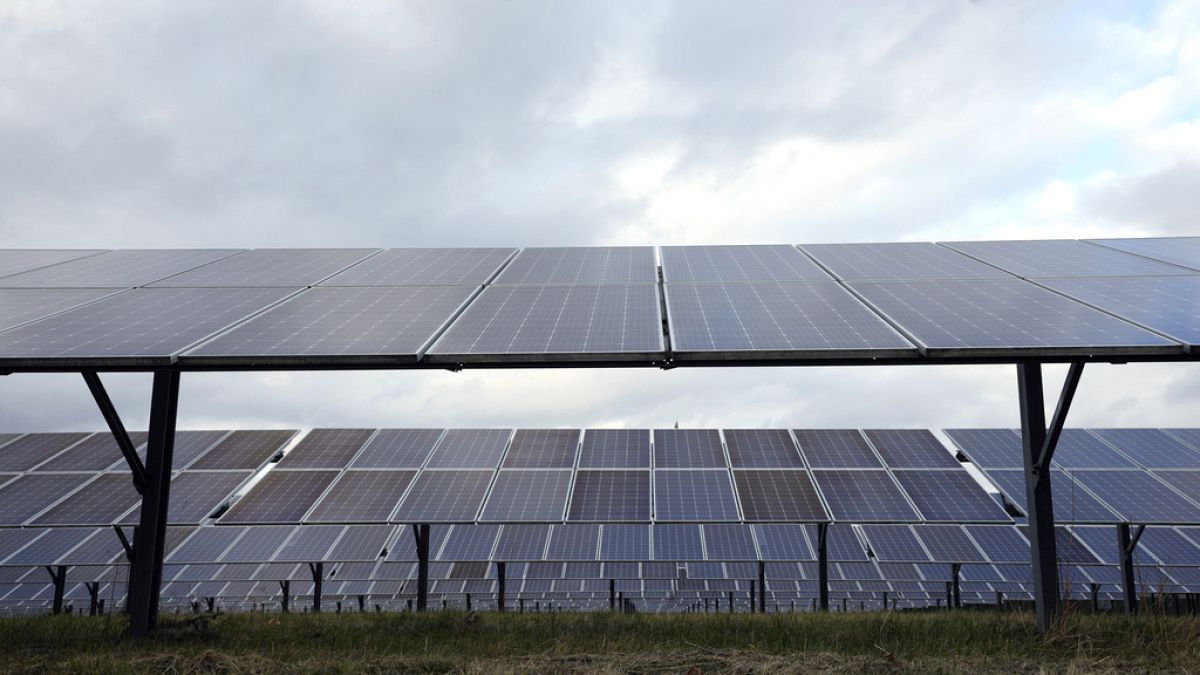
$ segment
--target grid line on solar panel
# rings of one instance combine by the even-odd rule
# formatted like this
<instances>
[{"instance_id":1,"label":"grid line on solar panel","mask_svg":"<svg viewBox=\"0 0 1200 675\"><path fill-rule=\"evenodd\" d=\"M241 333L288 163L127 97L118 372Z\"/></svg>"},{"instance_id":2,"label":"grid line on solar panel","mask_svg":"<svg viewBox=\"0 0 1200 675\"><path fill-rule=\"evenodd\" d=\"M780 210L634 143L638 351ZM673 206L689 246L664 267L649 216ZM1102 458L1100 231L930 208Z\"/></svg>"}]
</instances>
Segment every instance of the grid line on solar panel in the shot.
<instances>
[{"instance_id":1,"label":"grid line on solar panel","mask_svg":"<svg viewBox=\"0 0 1200 675\"><path fill-rule=\"evenodd\" d=\"M650 468L650 431L645 429L589 429L584 431L579 460L579 468Z\"/></svg>"},{"instance_id":2,"label":"grid line on solar panel","mask_svg":"<svg viewBox=\"0 0 1200 675\"><path fill-rule=\"evenodd\" d=\"M1191 345L1200 344L1200 319L1189 309L1200 302L1200 276L1176 276L1170 277L1094 278L1045 280L1041 284L1105 312L1111 314L1178 341Z\"/></svg>"},{"instance_id":3,"label":"grid line on solar panel","mask_svg":"<svg viewBox=\"0 0 1200 675\"><path fill-rule=\"evenodd\" d=\"M571 485L572 473L570 469L537 470L523 470L503 469L498 472L483 509L480 521L497 522L562 522Z\"/></svg>"},{"instance_id":4,"label":"grid line on solar panel","mask_svg":"<svg viewBox=\"0 0 1200 675\"><path fill-rule=\"evenodd\" d=\"M596 560L598 555L600 526L596 524L563 524L550 526L551 533L546 552L546 560Z\"/></svg>"},{"instance_id":5,"label":"grid line on solar panel","mask_svg":"<svg viewBox=\"0 0 1200 675\"><path fill-rule=\"evenodd\" d=\"M495 469L505 452L513 435L513 431L509 429L448 429L432 452L426 463L426 468L483 469Z\"/></svg>"},{"instance_id":6,"label":"grid line on solar panel","mask_svg":"<svg viewBox=\"0 0 1200 675\"><path fill-rule=\"evenodd\" d=\"M654 467L659 468L727 468L719 430L713 429L655 429L654 434Z\"/></svg>"},{"instance_id":7,"label":"grid line on solar panel","mask_svg":"<svg viewBox=\"0 0 1200 675\"><path fill-rule=\"evenodd\" d=\"M576 472L568 514L568 521L609 522L648 522L650 518L651 499L650 494L650 470L581 470Z\"/></svg>"},{"instance_id":8,"label":"grid line on solar panel","mask_svg":"<svg viewBox=\"0 0 1200 675\"><path fill-rule=\"evenodd\" d=\"M902 491L898 488L889 473L883 469L847 470L820 469L813 471L813 478L833 520L856 523L885 522L911 522L921 520Z\"/></svg>"},{"instance_id":9,"label":"grid line on solar panel","mask_svg":"<svg viewBox=\"0 0 1200 675\"><path fill-rule=\"evenodd\" d=\"M1178 353L1182 346L1114 317L1020 279L975 280L848 282L857 293L919 344L927 356L981 355L1030 353L1035 355L1121 353Z\"/></svg>"},{"instance_id":10,"label":"grid line on solar panel","mask_svg":"<svg viewBox=\"0 0 1200 675\"><path fill-rule=\"evenodd\" d=\"M919 279L962 279L1007 278L1010 274L945 247L929 242L908 242L904 243L874 243L801 245L802 249L839 278L849 280Z\"/></svg>"},{"instance_id":11,"label":"grid line on solar panel","mask_svg":"<svg viewBox=\"0 0 1200 675\"><path fill-rule=\"evenodd\" d=\"M667 283L694 282L780 281L785 280L829 280L828 274L794 247L787 245L754 245L750 246L665 246L660 248L664 279Z\"/></svg>"},{"instance_id":12,"label":"grid line on solar panel","mask_svg":"<svg viewBox=\"0 0 1200 675\"><path fill-rule=\"evenodd\" d=\"M978 547L991 562L998 563L1008 562L1019 563L1027 563L1030 559L1029 544L1017 529L1011 526L979 525L967 525L963 527Z\"/></svg>"},{"instance_id":13,"label":"grid line on solar panel","mask_svg":"<svg viewBox=\"0 0 1200 675\"><path fill-rule=\"evenodd\" d=\"M804 464L794 441L786 429L724 429L723 433L731 467L736 468L803 468Z\"/></svg>"},{"instance_id":14,"label":"grid line on solar panel","mask_svg":"<svg viewBox=\"0 0 1200 675\"><path fill-rule=\"evenodd\" d=\"M77 471L98 472L125 460L113 434L106 432L100 432L95 434L33 467L30 471L41 472L66 472ZM128 435L135 448L139 448L144 456L144 445L148 437L147 432L129 431Z\"/></svg>"},{"instance_id":15,"label":"grid line on solar panel","mask_svg":"<svg viewBox=\"0 0 1200 675\"><path fill-rule=\"evenodd\" d=\"M410 470L348 470L343 472L314 506L305 518L305 522L322 523L386 523L404 495L417 472Z\"/></svg>"},{"instance_id":16,"label":"grid line on solar panel","mask_svg":"<svg viewBox=\"0 0 1200 675\"><path fill-rule=\"evenodd\" d=\"M474 522L493 478L493 470L440 470L432 471L427 469L420 473L390 520L399 523Z\"/></svg>"},{"instance_id":17,"label":"grid line on solar panel","mask_svg":"<svg viewBox=\"0 0 1200 675\"><path fill-rule=\"evenodd\" d=\"M1134 254L1200 271L1200 237L1163 237L1158 238L1096 239L1087 241L1093 244Z\"/></svg>"},{"instance_id":18,"label":"grid line on solar panel","mask_svg":"<svg viewBox=\"0 0 1200 675\"><path fill-rule=\"evenodd\" d=\"M316 469L343 469L376 432L372 429L332 428L310 430L278 463L278 468L289 469L295 468Z\"/></svg>"},{"instance_id":19,"label":"grid line on solar panel","mask_svg":"<svg viewBox=\"0 0 1200 675\"><path fill-rule=\"evenodd\" d=\"M672 348L678 357L717 358L726 351L739 358L758 358L823 356L834 350L844 355L849 353L880 356L914 356L917 349L874 312L836 282L766 282L731 284L670 284L664 289Z\"/></svg>"},{"instance_id":20,"label":"grid line on solar panel","mask_svg":"<svg viewBox=\"0 0 1200 675\"><path fill-rule=\"evenodd\" d=\"M277 288L227 289L133 289L0 333L0 359L17 362L47 360L63 360L104 363L110 360L153 364L166 360L245 318L287 297L294 290Z\"/></svg>"},{"instance_id":21,"label":"grid line on solar panel","mask_svg":"<svg viewBox=\"0 0 1200 675\"><path fill-rule=\"evenodd\" d=\"M237 250L180 249L172 250L130 250L107 251L96 255L79 258L0 278L0 286L14 288L127 288L143 286L168 276L236 254Z\"/></svg>"},{"instance_id":22,"label":"grid line on solar panel","mask_svg":"<svg viewBox=\"0 0 1200 675\"><path fill-rule=\"evenodd\" d=\"M1082 470L1070 472L1071 478L1093 493L1109 507L1117 512L1124 520L1141 524L1187 524L1200 523L1200 507L1157 479L1149 472L1110 470Z\"/></svg>"},{"instance_id":23,"label":"grid line on solar panel","mask_svg":"<svg viewBox=\"0 0 1200 675\"><path fill-rule=\"evenodd\" d=\"M1010 518L964 470L916 469L894 470L895 477L923 517L928 521L971 522L1011 522Z\"/></svg>"},{"instance_id":24,"label":"grid line on solar panel","mask_svg":"<svg viewBox=\"0 0 1200 675\"><path fill-rule=\"evenodd\" d=\"M504 357L510 360L543 360L548 354L571 354L574 359L595 356L610 359L655 357L663 351L663 331L657 287L652 285L571 285L567 286L488 286L442 334L425 355L431 361L469 362Z\"/></svg>"},{"instance_id":25,"label":"grid line on solar panel","mask_svg":"<svg viewBox=\"0 0 1200 675\"><path fill-rule=\"evenodd\" d=\"M380 429L353 459L348 468L417 469L421 468L443 434L443 429Z\"/></svg>"},{"instance_id":26,"label":"grid line on solar panel","mask_svg":"<svg viewBox=\"0 0 1200 675\"><path fill-rule=\"evenodd\" d=\"M1074 481L1060 469L1052 469L1051 482L1054 515L1057 522L1068 523L1116 523L1121 521L1120 517L1096 499L1090 492ZM1027 511L1026 490L1026 481L1023 469L988 469L986 473L987 478L1007 497L1009 501L1023 513Z\"/></svg>"},{"instance_id":27,"label":"grid line on solar panel","mask_svg":"<svg viewBox=\"0 0 1200 675\"><path fill-rule=\"evenodd\" d=\"M516 250L509 248L426 248L422 249L388 249L366 259L322 282L321 286L442 286L447 285L478 286L488 282Z\"/></svg>"},{"instance_id":28,"label":"grid line on solar panel","mask_svg":"<svg viewBox=\"0 0 1200 675\"><path fill-rule=\"evenodd\" d=\"M104 250L29 249L7 249L0 251L0 277L6 277L21 273L103 253Z\"/></svg>"},{"instance_id":29,"label":"grid line on solar panel","mask_svg":"<svg viewBox=\"0 0 1200 675\"><path fill-rule=\"evenodd\" d=\"M654 519L658 522L715 522L740 520L739 514L728 471L723 469L655 469L654 474Z\"/></svg>"},{"instance_id":30,"label":"grid line on solar panel","mask_svg":"<svg viewBox=\"0 0 1200 675\"><path fill-rule=\"evenodd\" d=\"M585 284L652 284L658 280L653 247L564 247L560 248L526 248L520 251L503 270L493 283L499 285Z\"/></svg>"},{"instance_id":31,"label":"grid line on solar panel","mask_svg":"<svg viewBox=\"0 0 1200 675\"><path fill-rule=\"evenodd\" d=\"M1092 433L1145 468L1164 469L1180 468L1185 469L1200 468L1200 452L1159 429L1125 429L1091 429Z\"/></svg>"},{"instance_id":32,"label":"grid line on solar panel","mask_svg":"<svg viewBox=\"0 0 1200 675\"><path fill-rule=\"evenodd\" d=\"M317 500L324 494L339 472L330 470L271 470L245 495L235 502L219 521L224 524L254 524L299 523Z\"/></svg>"},{"instance_id":33,"label":"grid line on solar panel","mask_svg":"<svg viewBox=\"0 0 1200 675\"><path fill-rule=\"evenodd\" d=\"M943 245L1026 278L1159 276L1192 273L1189 270L1101 246L1075 240L1026 240L1013 241L944 242Z\"/></svg>"},{"instance_id":34,"label":"grid line on solar panel","mask_svg":"<svg viewBox=\"0 0 1200 675\"><path fill-rule=\"evenodd\" d=\"M61 432L57 433L29 433L0 447L0 471L8 471L23 472L87 438L89 434L85 432Z\"/></svg>"},{"instance_id":35,"label":"grid line on solar panel","mask_svg":"<svg viewBox=\"0 0 1200 675\"><path fill-rule=\"evenodd\" d=\"M307 290L189 351L184 358L192 363L203 363L226 358L254 358L256 363L280 363L322 357L387 361L415 361L464 307L475 291L469 287L439 286L408 286L404 287L320 287Z\"/></svg>"},{"instance_id":36,"label":"grid line on solar panel","mask_svg":"<svg viewBox=\"0 0 1200 675\"><path fill-rule=\"evenodd\" d=\"M916 534L936 562L952 562L956 563L979 562L986 562L987 559L961 527L957 525L918 525L913 528Z\"/></svg>"},{"instance_id":37,"label":"grid line on solar panel","mask_svg":"<svg viewBox=\"0 0 1200 675\"><path fill-rule=\"evenodd\" d=\"M861 526L860 530L866 538L870 549L876 559L881 561L908 562L927 562L931 560L926 550L908 525L874 525L869 524Z\"/></svg>"},{"instance_id":38,"label":"grid line on solar panel","mask_svg":"<svg viewBox=\"0 0 1200 675\"><path fill-rule=\"evenodd\" d=\"M870 429L863 431L866 437L887 466L891 468L960 468L960 464L941 442L926 429Z\"/></svg>"},{"instance_id":39,"label":"grid line on solar panel","mask_svg":"<svg viewBox=\"0 0 1200 675\"><path fill-rule=\"evenodd\" d=\"M203 288L230 287L302 287L311 286L371 255L375 249L256 249L246 251L165 278L149 285L155 287L180 287Z\"/></svg>"},{"instance_id":40,"label":"grid line on solar panel","mask_svg":"<svg viewBox=\"0 0 1200 675\"><path fill-rule=\"evenodd\" d=\"M206 452L187 468L191 470L216 470L257 469L282 448L299 432L295 430L238 430L232 432Z\"/></svg>"},{"instance_id":41,"label":"grid line on solar panel","mask_svg":"<svg viewBox=\"0 0 1200 675\"><path fill-rule=\"evenodd\" d=\"M703 540L700 526L693 524L657 524L652 527L652 543L655 560L672 562L704 559Z\"/></svg>"},{"instance_id":42,"label":"grid line on solar panel","mask_svg":"<svg viewBox=\"0 0 1200 675\"><path fill-rule=\"evenodd\" d=\"M979 429L945 429L946 434L972 463L984 469L1020 469L1024 467L1022 437L1012 429Z\"/></svg>"},{"instance_id":43,"label":"grid line on solar panel","mask_svg":"<svg viewBox=\"0 0 1200 675\"><path fill-rule=\"evenodd\" d=\"M503 468L571 468L575 466L580 434L579 429L518 429L513 435L512 440L502 464Z\"/></svg>"},{"instance_id":44,"label":"grid line on solar panel","mask_svg":"<svg viewBox=\"0 0 1200 675\"><path fill-rule=\"evenodd\" d=\"M734 470L734 480L743 518L748 522L827 522L829 517L807 471L798 469L785 470Z\"/></svg>"},{"instance_id":45,"label":"grid line on solar panel","mask_svg":"<svg viewBox=\"0 0 1200 675\"><path fill-rule=\"evenodd\" d=\"M793 434L808 465L813 468L882 468L883 466L878 457L859 431L855 429L793 429Z\"/></svg>"}]
</instances>

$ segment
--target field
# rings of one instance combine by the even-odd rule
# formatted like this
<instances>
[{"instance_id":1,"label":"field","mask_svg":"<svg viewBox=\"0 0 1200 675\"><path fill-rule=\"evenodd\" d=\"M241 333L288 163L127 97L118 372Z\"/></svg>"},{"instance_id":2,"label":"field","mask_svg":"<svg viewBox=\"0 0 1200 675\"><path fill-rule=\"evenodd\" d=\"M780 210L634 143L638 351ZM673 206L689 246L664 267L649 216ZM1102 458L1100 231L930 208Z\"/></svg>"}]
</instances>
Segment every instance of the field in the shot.
<instances>
[{"instance_id":1,"label":"field","mask_svg":"<svg viewBox=\"0 0 1200 675\"><path fill-rule=\"evenodd\" d=\"M742 672L798 673L819 670L837 672L1105 672L1194 671L1200 668L1196 619L1147 616L1130 621L1118 616L1072 615L1044 639L1035 637L1031 615L964 611L914 614L749 615L477 614L473 613L298 615L246 614L166 618L156 638L141 640L126 637L120 618L36 617L0 620L0 672L123 673L158 672L244 673L339 672L663 672L686 673Z\"/></svg>"}]
</instances>

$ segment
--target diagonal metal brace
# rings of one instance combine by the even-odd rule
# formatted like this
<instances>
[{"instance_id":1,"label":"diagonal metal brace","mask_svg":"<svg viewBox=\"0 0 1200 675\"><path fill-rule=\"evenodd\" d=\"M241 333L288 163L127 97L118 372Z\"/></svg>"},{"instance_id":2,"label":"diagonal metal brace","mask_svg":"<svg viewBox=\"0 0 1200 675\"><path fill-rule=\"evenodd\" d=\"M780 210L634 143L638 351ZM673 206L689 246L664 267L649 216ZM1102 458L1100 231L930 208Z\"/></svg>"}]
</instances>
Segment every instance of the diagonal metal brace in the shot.
<instances>
[{"instance_id":1,"label":"diagonal metal brace","mask_svg":"<svg viewBox=\"0 0 1200 675\"><path fill-rule=\"evenodd\" d=\"M112 525L113 528L123 548L127 560L132 562L134 554L133 551L133 546L126 536L122 528L118 525Z\"/></svg>"},{"instance_id":2,"label":"diagonal metal brace","mask_svg":"<svg viewBox=\"0 0 1200 675\"><path fill-rule=\"evenodd\" d=\"M146 481L146 472L144 464L137 454L136 449L126 430L124 425L98 375L95 370L84 370L81 374L93 396L131 471L133 484L139 495L143 494Z\"/></svg>"},{"instance_id":3,"label":"diagonal metal brace","mask_svg":"<svg viewBox=\"0 0 1200 675\"><path fill-rule=\"evenodd\" d=\"M1064 428L1067 415L1072 403L1085 365L1083 361L1073 361L1070 366L1053 416L1050 423L1046 436L1034 467L1036 473L1045 474Z\"/></svg>"},{"instance_id":4,"label":"diagonal metal brace","mask_svg":"<svg viewBox=\"0 0 1200 675\"><path fill-rule=\"evenodd\" d=\"M1136 548L1140 539L1147 526L1143 524L1138 526L1136 530L1131 537L1126 552L1125 550L1126 555L1132 555Z\"/></svg>"}]
</instances>

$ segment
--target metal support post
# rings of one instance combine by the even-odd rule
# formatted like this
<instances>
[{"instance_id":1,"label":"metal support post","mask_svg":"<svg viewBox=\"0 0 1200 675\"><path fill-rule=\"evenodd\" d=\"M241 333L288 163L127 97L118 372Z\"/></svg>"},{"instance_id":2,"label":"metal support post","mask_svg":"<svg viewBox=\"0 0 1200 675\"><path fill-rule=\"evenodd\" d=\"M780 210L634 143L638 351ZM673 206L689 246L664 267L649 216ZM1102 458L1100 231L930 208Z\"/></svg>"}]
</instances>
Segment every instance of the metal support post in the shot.
<instances>
[{"instance_id":1,"label":"metal support post","mask_svg":"<svg viewBox=\"0 0 1200 675\"><path fill-rule=\"evenodd\" d=\"M729 591L728 596L728 602L729 610L728 608L729 613L734 613L734 595L732 591Z\"/></svg>"},{"instance_id":2,"label":"metal support post","mask_svg":"<svg viewBox=\"0 0 1200 675\"><path fill-rule=\"evenodd\" d=\"M66 580L67 568L61 565L56 567L46 566L45 568L51 579L53 586L53 614L57 615L63 613L63 600Z\"/></svg>"},{"instance_id":3,"label":"metal support post","mask_svg":"<svg viewBox=\"0 0 1200 675\"><path fill-rule=\"evenodd\" d=\"M750 613L755 613L756 598L756 594L755 581L751 580L749 588L749 603Z\"/></svg>"},{"instance_id":4,"label":"metal support post","mask_svg":"<svg viewBox=\"0 0 1200 675\"><path fill-rule=\"evenodd\" d=\"M429 554L430 526L426 524L412 525L416 543L418 562L417 605L418 612L427 610L428 588L428 574Z\"/></svg>"},{"instance_id":5,"label":"metal support post","mask_svg":"<svg viewBox=\"0 0 1200 675\"><path fill-rule=\"evenodd\" d=\"M525 602L524 598L519 598L518 603L519 601L519 611L520 613L524 613L525 609Z\"/></svg>"},{"instance_id":6,"label":"metal support post","mask_svg":"<svg viewBox=\"0 0 1200 675\"><path fill-rule=\"evenodd\" d=\"M318 562L308 564L314 585L312 611L317 612L321 612L323 589L323 562Z\"/></svg>"},{"instance_id":7,"label":"metal support post","mask_svg":"<svg viewBox=\"0 0 1200 675\"><path fill-rule=\"evenodd\" d=\"M1003 610L1004 595L1002 591L997 591L995 598L995 606L997 610Z\"/></svg>"},{"instance_id":8,"label":"metal support post","mask_svg":"<svg viewBox=\"0 0 1200 675\"><path fill-rule=\"evenodd\" d=\"M1092 583L1090 585L1091 613L1099 613L1099 598L1100 584Z\"/></svg>"},{"instance_id":9,"label":"metal support post","mask_svg":"<svg viewBox=\"0 0 1200 675\"><path fill-rule=\"evenodd\" d=\"M818 578L818 607L820 611L828 611L829 605L828 567L827 552L827 541L828 523L817 523L817 556Z\"/></svg>"},{"instance_id":10,"label":"metal support post","mask_svg":"<svg viewBox=\"0 0 1200 675\"><path fill-rule=\"evenodd\" d=\"M960 578L961 564L955 563L951 565L952 579L952 593L953 607L956 609L961 608L960 583Z\"/></svg>"},{"instance_id":11,"label":"metal support post","mask_svg":"<svg viewBox=\"0 0 1200 675\"><path fill-rule=\"evenodd\" d=\"M841 601L841 610L844 614L847 610L847 598L843 597Z\"/></svg>"},{"instance_id":12,"label":"metal support post","mask_svg":"<svg viewBox=\"0 0 1200 675\"><path fill-rule=\"evenodd\" d=\"M883 591L882 594L882 603L881 607L883 611L888 611L888 591Z\"/></svg>"},{"instance_id":13,"label":"metal support post","mask_svg":"<svg viewBox=\"0 0 1200 675\"><path fill-rule=\"evenodd\" d=\"M758 601L759 607L759 613L766 613L766 600L765 561L758 561L759 593Z\"/></svg>"},{"instance_id":14,"label":"metal support post","mask_svg":"<svg viewBox=\"0 0 1200 675\"><path fill-rule=\"evenodd\" d=\"M98 375L95 371L85 370L82 375L131 472L132 482L139 495L143 494L146 482L146 469L136 452L136 448L125 429L124 425Z\"/></svg>"},{"instance_id":15,"label":"metal support post","mask_svg":"<svg viewBox=\"0 0 1200 675\"><path fill-rule=\"evenodd\" d=\"M1130 524L1121 522L1117 527L1117 540L1124 600L1125 615L1132 615L1138 612L1138 602L1134 563L1134 554L1141 536L1145 529L1144 525L1138 527L1135 533L1131 535Z\"/></svg>"},{"instance_id":16,"label":"metal support post","mask_svg":"<svg viewBox=\"0 0 1200 675\"><path fill-rule=\"evenodd\" d=\"M497 612L505 612L506 604L506 563L501 561L496 562L498 586L497 603Z\"/></svg>"},{"instance_id":17,"label":"metal support post","mask_svg":"<svg viewBox=\"0 0 1200 675\"><path fill-rule=\"evenodd\" d=\"M471 612L472 608L472 599L470 593L466 593L465 597L466 603L466 610Z\"/></svg>"},{"instance_id":18,"label":"metal support post","mask_svg":"<svg viewBox=\"0 0 1200 675\"><path fill-rule=\"evenodd\" d=\"M360 593L357 597L360 614L365 611L365 596L361 594ZM468 606L469 604L469 595L468 593Z\"/></svg>"},{"instance_id":19,"label":"metal support post","mask_svg":"<svg viewBox=\"0 0 1200 675\"><path fill-rule=\"evenodd\" d=\"M100 606L100 600L99 596L100 586L100 582L86 582L85 586L89 595L90 602L89 605L89 616L95 616L98 614Z\"/></svg>"},{"instance_id":20,"label":"metal support post","mask_svg":"<svg viewBox=\"0 0 1200 675\"><path fill-rule=\"evenodd\" d=\"M283 614L289 613L290 609L290 580L284 580L279 582L282 597L281 601Z\"/></svg>"}]
</instances>

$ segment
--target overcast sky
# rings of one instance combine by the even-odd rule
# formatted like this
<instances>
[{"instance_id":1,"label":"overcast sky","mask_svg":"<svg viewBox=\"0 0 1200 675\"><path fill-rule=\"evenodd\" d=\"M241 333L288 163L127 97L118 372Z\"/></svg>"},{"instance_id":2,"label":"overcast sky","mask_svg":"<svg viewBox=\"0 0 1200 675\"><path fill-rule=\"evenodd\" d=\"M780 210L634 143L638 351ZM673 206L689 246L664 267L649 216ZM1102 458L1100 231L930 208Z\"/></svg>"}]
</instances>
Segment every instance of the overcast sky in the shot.
<instances>
[{"instance_id":1,"label":"overcast sky","mask_svg":"<svg viewBox=\"0 0 1200 675\"><path fill-rule=\"evenodd\" d=\"M816 242L1198 234L1196 196L1200 180L1200 2L973 2L851 3L567 2L56 2L8 0L0 5L0 247L190 247L557 245ZM1013 367L344 373L185 376L180 426L727 426L902 426L1015 425L1017 418ZM1200 370L1194 365L1089 367L1071 421L1080 425L1189 425L1200 423ZM24 375L0 378L0 431L98 428L103 424L78 376ZM149 379L114 375L110 385L131 426L145 425Z\"/></svg>"}]
</instances>

